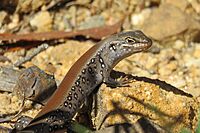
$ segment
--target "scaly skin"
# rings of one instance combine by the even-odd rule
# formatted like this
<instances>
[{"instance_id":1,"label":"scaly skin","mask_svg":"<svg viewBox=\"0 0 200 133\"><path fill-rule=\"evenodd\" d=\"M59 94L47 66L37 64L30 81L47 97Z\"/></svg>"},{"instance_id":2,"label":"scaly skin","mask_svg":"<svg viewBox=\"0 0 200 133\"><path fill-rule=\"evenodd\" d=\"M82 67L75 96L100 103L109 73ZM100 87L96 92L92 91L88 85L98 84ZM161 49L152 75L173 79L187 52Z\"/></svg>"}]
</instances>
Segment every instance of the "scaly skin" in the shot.
<instances>
[{"instance_id":1,"label":"scaly skin","mask_svg":"<svg viewBox=\"0 0 200 133\"><path fill-rule=\"evenodd\" d=\"M113 67L120 61L128 56L132 55L132 54L146 50L152 45L152 41L147 37L140 31L129 31L127 32L122 32L111 36L106 39L101 41L86 52L71 68L61 83L59 87L51 98L38 115L32 120L28 126L20 131L18 132L24 132L31 131L35 133L44 133L53 132L61 129L66 128L66 123L70 121L83 103L85 99L99 84L104 83L112 84L116 86L120 84L110 77L110 73Z\"/></svg>"}]
</instances>

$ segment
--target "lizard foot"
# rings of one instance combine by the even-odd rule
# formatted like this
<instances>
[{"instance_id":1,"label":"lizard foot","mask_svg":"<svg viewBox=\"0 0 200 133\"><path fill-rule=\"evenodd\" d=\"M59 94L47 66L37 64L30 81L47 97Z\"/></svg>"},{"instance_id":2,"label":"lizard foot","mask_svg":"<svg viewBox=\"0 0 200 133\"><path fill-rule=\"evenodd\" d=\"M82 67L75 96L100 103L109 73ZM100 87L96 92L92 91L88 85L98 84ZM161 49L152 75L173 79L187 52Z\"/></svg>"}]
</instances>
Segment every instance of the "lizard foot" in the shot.
<instances>
[{"instance_id":1,"label":"lizard foot","mask_svg":"<svg viewBox=\"0 0 200 133\"><path fill-rule=\"evenodd\" d=\"M108 85L106 86L108 86L112 88L121 87L129 87L130 86L129 83L131 83L131 79L130 81L127 77L121 77L117 80L114 79L110 77L104 82Z\"/></svg>"}]
</instances>

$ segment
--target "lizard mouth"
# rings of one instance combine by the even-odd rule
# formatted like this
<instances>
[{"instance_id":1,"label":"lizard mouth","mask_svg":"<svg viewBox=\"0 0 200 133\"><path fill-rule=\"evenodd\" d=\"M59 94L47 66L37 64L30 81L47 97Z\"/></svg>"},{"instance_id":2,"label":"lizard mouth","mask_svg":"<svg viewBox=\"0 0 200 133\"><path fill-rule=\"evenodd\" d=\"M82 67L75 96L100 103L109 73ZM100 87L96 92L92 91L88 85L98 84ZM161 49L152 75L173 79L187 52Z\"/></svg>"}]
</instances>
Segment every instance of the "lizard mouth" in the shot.
<instances>
[{"instance_id":1,"label":"lizard mouth","mask_svg":"<svg viewBox=\"0 0 200 133\"><path fill-rule=\"evenodd\" d=\"M152 42L150 41L146 42L144 42L132 44L128 44L128 43L123 45L123 46L131 49L135 51L141 51L149 49L152 45Z\"/></svg>"},{"instance_id":2,"label":"lizard mouth","mask_svg":"<svg viewBox=\"0 0 200 133\"><path fill-rule=\"evenodd\" d=\"M141 46L138 47L140 47L144 50L145 50L149 49L152 45L152 42L147 42L149 43L141 43Z\"/></svg>"}]
</instances>

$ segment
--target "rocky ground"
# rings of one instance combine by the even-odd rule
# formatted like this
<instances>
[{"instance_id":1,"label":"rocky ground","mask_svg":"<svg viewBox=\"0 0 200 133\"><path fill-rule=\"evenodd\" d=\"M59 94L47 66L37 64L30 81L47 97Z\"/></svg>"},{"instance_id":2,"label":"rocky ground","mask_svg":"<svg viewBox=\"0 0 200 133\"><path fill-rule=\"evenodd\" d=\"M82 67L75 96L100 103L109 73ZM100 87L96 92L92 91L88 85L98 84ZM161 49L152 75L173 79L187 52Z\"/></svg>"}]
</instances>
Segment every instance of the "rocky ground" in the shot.
<instances>
[{"instance_id":1,"label":"rocky ground","mask_svg":"<svg viewBox=\"0 0 200 133\"><path fill-rule=\"evenodd\" d=\"M95 128L100 126L103 118L111 112L115 112L111 115L107 116L101 127L103 128L109 125L126 122L135 123L139 118L144 117L149 119L162 127L167 131L174 132L180 132L185 128L189 129L194 133L198 123L198 114L200 97L200 50L199 33L200 25L199 21L200 3L196 0L191 1L187 0L172 0L165 0L161 1L157 0L139 0L133 1L129 0L121 1L122 0L106 1L96 0L74 1L67 3L62 7L55 6L50 2L42 0L43 1L32 3L28 3L19 2L16 6L15 13L12 15L5 11L9 9L0 10L0 32L4 33L8 32L15 33L40 32L56 30L61 30L70 31L76 29L84 29L106 25L111 25L126 17L123 24L123 31L127 30L140 29L153 40L153 45L151 49L145 52L136 54L121 61L114 69L125 74L131 74L130 79L129 87L120 87L112 89L103 84L97 93L99 105L92 105L98 108L96 115L92 109L92 122ZM67 39L62 41L57 45L52 45L46 50L37 55L30 61L23 64L24 68L34 65L47 72L55 75L58 85L67 72L76 60L86 51L96 43L96 40L89 39L85 40ZM11 113L18 109L20 104L17 97L7 92L0 92L0 114ZM7 57L10 61L0 62L0 66L7 66L25 56L27 52L31 52L34 48L28 50L21 48L18 50L3 51L1 55ZM37 114L42 107L40 105L32 107L30 101L26 101L26 110L22 113L32 117ZM7 126L13 125L10 123L4 123L0 125ZM125 110L126 113L121 113ZM189 93L192 97L188 96Z\"/></svg>"}]
</instances>

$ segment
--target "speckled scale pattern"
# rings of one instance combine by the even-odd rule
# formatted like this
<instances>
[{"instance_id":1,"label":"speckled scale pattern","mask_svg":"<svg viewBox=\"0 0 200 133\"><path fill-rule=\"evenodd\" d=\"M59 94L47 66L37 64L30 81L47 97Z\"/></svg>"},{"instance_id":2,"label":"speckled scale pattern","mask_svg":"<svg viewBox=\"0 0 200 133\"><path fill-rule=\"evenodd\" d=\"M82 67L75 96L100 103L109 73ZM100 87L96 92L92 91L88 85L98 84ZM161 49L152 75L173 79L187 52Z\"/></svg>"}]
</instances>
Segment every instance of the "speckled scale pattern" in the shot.
<instances>
[{"instance_id":1,"label":"speckled scale pattern","mask_svg":"<svg viewBox=\"0 0 200 133\"><path fill-rule=\"evenodd\" d=\"M101 54L97 54L92 58L91 58L84 68L82 70L78 76L77 80L75 81L70 90L67 97L64 99L63 106L61 103L60 107L62 110L69 111L72 116L76 113L77 108L82 104L86 96L90 94L95 88L95 87L103 81L104 77L103 73L107 73L102 71L105 71L106 64L105 64L103 59L101 56ZM96 53L98 53L103 52L102 48L101 50Z\"/></svg>"},{"instance_id":2,"label":"speckled scale pattern","mask_svg":"<svg viewBox=\"0 0 200 133\"><path fill-rule=\"evenodd\" d=\"M81 105L85 99L87 95L89 95L93 90L99 84L103 81L104 77L103 73L106 73L106 68L105 70L106 65L104 62L103 57L102 59L101 54L96 54L94 58L91 58L88 64L86 64L86 67L82 69L82 70L78 76L77 80L74 83L68 93L68 95L64 100L63 104L60 105L60 110L61 108L62 112L68 113L67 118L63 118L61 114L55 111L50 113L49 116L47 123L51 123L48 128L50 133L51 132L60 129L62 129L63 124L69 120L74 116L77 111L77 110ZM58 125L56 121L59 121L60 124ZM103 52L102 49L101 52ZM60 125L61 127L58 126Z\"/></svg>"},{"instance_id":3,"label":"speckled scale pattern","mask_svg":"<svg viewBox=\"0 0 200 133\"><path fill-rule=\"evenodd\" d=\"M34 129L34 133L39 133L46 132L44 133L53 132L60 129L67 128L66 126L67 126L65 119L66 121L70 116L70 112L59 110L61 109L57 109L57 110L52 111L46 114L48 116L47 119L43 120L42 118L42 122L41 122L38 124L33 125L31 128L31 129L33 128ZM38 119L36 119L32 122L37 121L38 121ZM29 128L26 129L29 130Z\"/></svg>"},{"instance_id":4,"label":"speckled scale pattern","mask_svg":"<svg viewBox=\"0 0 200 133\"><path fill-rule=\"evenodd\" d=\"M128 32L124 32L111 36L106 39L101 41L98 45L94 46L89 50L82 56L81 60L79 60L72 66L73 70L67 73L70 73L66 79L62 81L62 83L66 82L69 84L68 88L65 83L57 92L57 97L53 97L49 103L50 104L55 103L54 100L59 99L56 103L60 103L53 106L49 105L50 106L45 106L48 111L41 111L43 114L33 120L28 127L32 132L38 130L38 133L45 132L52 132L59 129L64 128L67 124L73 117L85 100L85 99L97 86L103 82L114 84L118 83L110 77L110 73L112 69L118 62L126 57L138 52L140 52L147 49L151 46L152 42L149 38L144 35L141 31L130 31ZM60 95L63 97L58 97L61 91L64 95ZM71 78L74 80L70 80L71 76L76 78ZM84 64L81 66L76 64ZM81 68L77 70L77 66ZM77 75L73 75L74 72ZM71 82L67 82L68 79Z\"/></svg>"},{"instance_id":5,"label":"speckled scale pattern","mask_svg":"<svg viewBox=\"0 0 200 133\"><path fill-rule=\"evenodd\" d=\"M36 127L41 126L39 127L43 128L43 132L52 132L63 128L66 122L70 120L75 114L85 99L85 97L91 93L95 88L98 85L102 82L103 82L104 77L104 73L105 75L107 69L104 67L108 66L104 63L104 59L101 56L101 54L105 48L105 47L98 51L97 53L94 57L90 59L90 60L82 70L77 77L76 81L72 84L72 86L63 102L60 106L58 110L50 112L47 114L48 116L46 120L41 124ZM36 129L35 132L41 132L39 128L38 131ZM38 120L37 119L33 121L33 122ZM51 124L46 124L49 123Z\"/></svg>"}]
</instances>

